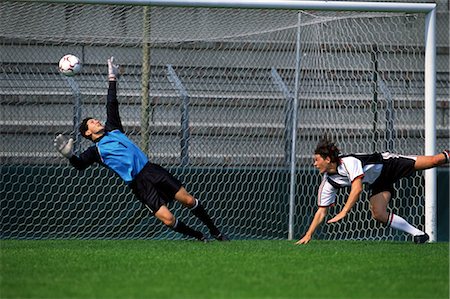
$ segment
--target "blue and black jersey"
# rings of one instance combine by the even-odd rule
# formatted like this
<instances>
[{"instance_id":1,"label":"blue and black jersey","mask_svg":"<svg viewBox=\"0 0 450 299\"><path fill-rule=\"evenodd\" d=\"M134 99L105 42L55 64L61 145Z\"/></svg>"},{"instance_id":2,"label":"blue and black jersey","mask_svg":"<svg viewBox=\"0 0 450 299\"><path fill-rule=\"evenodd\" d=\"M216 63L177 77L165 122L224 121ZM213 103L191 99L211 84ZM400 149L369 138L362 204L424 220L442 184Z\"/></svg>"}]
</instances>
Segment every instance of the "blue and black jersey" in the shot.
<instances>
[{"instance_id":1,"label":"blue and black jersey","mask_svg":"<svg viewBox=\"0 0 450 299\"><path fill-rule=\"evenodd\" d=\"M112 170L120 176L127 184L131 183L149 161L146 155L141 151L139 147L135 144L124 134L124 130L121 121L118 108L119 104L117 98L116 82L110 80L107 97L107 120L105 126L105 132L103 136L93 142L96 143L78 156L74 156L68 161L77 169L82 170L96 162Z\"/></svg>"}]
</instances>

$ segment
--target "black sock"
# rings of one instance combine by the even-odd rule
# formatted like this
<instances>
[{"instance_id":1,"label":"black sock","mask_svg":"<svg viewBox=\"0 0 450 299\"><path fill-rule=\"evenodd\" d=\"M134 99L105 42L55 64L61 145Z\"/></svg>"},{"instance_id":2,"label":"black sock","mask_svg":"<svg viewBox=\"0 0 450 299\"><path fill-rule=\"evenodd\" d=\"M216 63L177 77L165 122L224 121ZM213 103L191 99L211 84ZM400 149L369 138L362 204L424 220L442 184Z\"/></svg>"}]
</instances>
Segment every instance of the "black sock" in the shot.
<instances>
[{"instance_id":1,"label":"black sock","mask_svg":"<svg viewBox=\"0 0 450 299\"><path fill-rule=\"evenodd\" d=\"M204 208L198 200L195 201L197 201L195 206L194 207L190 209L192 213L204 223L208 228L212 235L219 235L220 233L219 229L215 226L212 220Z\"/></svg>"},{"instance_id":2,"label":"black sock","mask_svg":"<svg viewBox=\"0 0 450 299\"><path fill-rule=\"evenodd\" d=\"M168 227L175 231L179 233L193 237L197 239L201 239L204 237L203 233L200 232L193 229L188 226L183 222L179 220L176 220L175 224L173 227L169 226Z\"/></svg>"}]
</instances>

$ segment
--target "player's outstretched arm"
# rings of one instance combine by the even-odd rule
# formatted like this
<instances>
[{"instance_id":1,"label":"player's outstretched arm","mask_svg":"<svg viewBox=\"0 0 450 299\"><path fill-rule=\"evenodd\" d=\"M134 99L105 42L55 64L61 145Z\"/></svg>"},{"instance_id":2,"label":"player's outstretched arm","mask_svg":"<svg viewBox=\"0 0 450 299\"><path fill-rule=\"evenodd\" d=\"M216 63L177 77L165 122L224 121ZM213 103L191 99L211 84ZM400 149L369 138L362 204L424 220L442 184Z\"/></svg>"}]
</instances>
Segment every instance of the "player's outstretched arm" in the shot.
<instances>
[{"instance_id":1,"label":"player's outstretched arm","mask_svg":"<svg viewBox=\"0 0 450 299\"><path fill-rule=\"evenodd\" d=\"M108 60L108 80L111 81L115 81L120 78L119 65L114 64L114 58L112 55Z\"/></svg>"},{"instance_id":2,"label":"player's outstretched arm","mask_svg":"<svg viewBox=\"0 0 450 299\"><path fill-rule=\"evenodd\" d=\"M105 125L106 131L112 131L117 129L122 132L125 132L121 120L119 110L119 103L117 99L117 80L120 76L119 65L114 64L114 58L112 55L108 60L108 78L109 84L107 96L107 102L106 106L107 114L107 119Z\"/></svg>"},{"instance_id":3,"label":"player's outstretched arm","mask_svg":"<svg viewBox=\"0 0 450 299\"><path fill-rule=\"evenodd\" d=\"M362 181L362 177L356 177L352 183L350 193L346 203L341 211L335 216L326 223L333 223L338 221L344 218L348 214L359 198L360 195L363 189Z\"/></svg>"},{"instance_id":4,"label":"player's outstretched arm","mask_svg":"<svg viewBox=\"0 0 450 299\"><path fill-rule=\"evenodd\" d=\"M69 159L73 156L73 139L65 136L61 134L59 134L54 140L54 145L58 152L66 158Z\"/></svg>"},{"instance_id":5,"label":"player's outstretched arm","mask_svg":"<svg viewBox=\"0 0 450 299\"><path fill-rule=\"evenodd\" d=\"M73 144L74 142L72 138L69 138L61 134L59 134L54 140L54 145L57 151L62 155L69 160L70 164L78 170L83 170L91 165L96 162L101 164L101 158L97 149L96 146L92 146L87 149L82 153L79 156L73 153Z\"/></svg>"},{"instance_id":6,"label":"player's outstretched arm","mask_svg":"<svg viewBox=\"0 0 450 299\"><path fill-rule=\"evenodd\" d=\"M327 214L328 208L329 207L319 207L315 214L315 215L306 234L298 241L294 244L300 245L301 244L307 244L312 238L312 236L316 230L324 220Z\"/></svg>"}]
</instances>

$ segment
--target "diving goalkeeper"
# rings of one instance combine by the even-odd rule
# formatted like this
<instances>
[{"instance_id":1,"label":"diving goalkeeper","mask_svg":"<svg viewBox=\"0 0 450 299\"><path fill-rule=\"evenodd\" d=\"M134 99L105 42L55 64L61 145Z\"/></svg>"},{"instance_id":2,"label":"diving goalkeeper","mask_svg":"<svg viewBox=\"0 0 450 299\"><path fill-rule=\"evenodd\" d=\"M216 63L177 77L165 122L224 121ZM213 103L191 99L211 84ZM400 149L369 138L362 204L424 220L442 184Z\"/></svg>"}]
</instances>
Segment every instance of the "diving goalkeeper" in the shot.
<instances>
[{"instance_id":1,"label":"diving goalkeeper","mask_svg":"<svg viewBox=\"0 0 450 299\"><path fill-rule=\"evenodd\" d=\"M125 135L119 113L119 105L116 92L117 82L119 75L118 66L113 63L113 56L108 61L108 77L109 85L106 105L107 119L104 126L98 119L89 117L84 119L79 126L79 131L83 137L95 143L78 156L73 154L73 140L60 134L55 138L54 145L61 154L69 160L72 166L79 170L85 169L94 163L98 163L112 170L121 177L130 188L138 199L160 220L169 228L181 234L195 238L201 241L207 241L207 237L201 232L193 229L175 217L167 207L167 203L176 200L186 207L207 226L211 235L219 241L228 241L227 237L220 232L200 202L187 192L180 181L173 176L164 168L159 165L150 162L145 154Z\"/></svg>"}]
</instances>

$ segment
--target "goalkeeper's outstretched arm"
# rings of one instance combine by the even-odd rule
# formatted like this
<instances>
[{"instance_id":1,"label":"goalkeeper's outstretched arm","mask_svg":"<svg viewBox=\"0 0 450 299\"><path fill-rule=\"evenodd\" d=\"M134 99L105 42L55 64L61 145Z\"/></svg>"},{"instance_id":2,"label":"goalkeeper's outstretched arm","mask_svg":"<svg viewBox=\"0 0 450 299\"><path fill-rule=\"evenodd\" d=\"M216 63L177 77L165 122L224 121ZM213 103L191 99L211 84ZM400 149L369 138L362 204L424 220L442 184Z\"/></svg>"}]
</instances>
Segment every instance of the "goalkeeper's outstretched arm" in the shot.
<instances>
[{"instance_id":1,"label":"goalkeeper's outstretched arm","mask_svg":"<svg viewBox=\"0 0 450 299\"><path fill-rule=\"evenodd\" d=\"M84 170L95 162L100 163L101 159L95 147L96 146L92 146L78 156L73 153L73 139L65 136L66 135L59 134L54 140L54 145L58 152L63 156L68 159L72 166L79 170Z\"/></svg>"},{"instance_id":2,"label":"goalkeeper's outstretched arm","mask_svg":"<svg viewBox=\"0 0 450 299\"><path fill-rule=\"evenodd\" d=\"M107 119L105 125L105 131L112 131L116 129L124 133L124 131L121 120L119 110L119 103L117 99L117 88L116 81L120 76L119 69L119 65L114 64L114 57L108 58L108 77L109 85L108 90L106 107L107 115Z\"/></svg>"},{"instance_id":3,"label":"goalkeeper's outstretched arm","mask_svg":"<svg viewBox=\"0 0 450 299\"><path fill-rule=\"evenodd\" d=\"M114 57L110 57L108 60L108 77L109 85L107 99L107 118L106 127L102 125L100 121L91 117L85 118L80 125L79 129L82 136L94 142L100 140L104 135L106 131L110 131L118 129L122 132L124 131L122 126L118 109L118 105L116 87L116 80L120 77L119 66L114 63ZM73 153L73 146L74 140L61 134L59 134L54 140L54 146L60 154L69 160L72 166L79 170L85 169L94 163L102 163L102 161L98 150L95 145L90 147L78 156Z\"/></svg>"},{"instance_id":4,"label":"goalkeeper's outstretched arm","mask_svg":"<svg viewBox=\"0 0 450 299\"><path fill-rule=\"evenodd\" d=\"M312 238L312 236L316 230L321 224L324 220L326 216L328 211L328 207L319 207L315 214L313 219L310 225L308 230L302 238L294 244L307 244Z\"/></svg>"}]
</instances>

